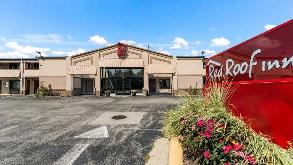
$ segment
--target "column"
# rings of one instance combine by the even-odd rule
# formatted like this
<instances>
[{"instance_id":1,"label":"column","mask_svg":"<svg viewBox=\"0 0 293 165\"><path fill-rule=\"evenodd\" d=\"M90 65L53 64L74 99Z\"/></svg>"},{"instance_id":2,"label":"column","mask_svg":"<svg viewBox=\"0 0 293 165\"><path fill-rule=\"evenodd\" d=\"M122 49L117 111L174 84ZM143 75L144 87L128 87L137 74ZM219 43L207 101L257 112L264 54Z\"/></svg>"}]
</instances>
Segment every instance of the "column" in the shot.
<instances>
[{"instance_id":1,"label":"column","mask_svg":"<svg viewBox=\"0 0 293 165\"><path fill-rule=\"evenodd\" d=\"M97 73L95 77L95 94L96 96L100 96L101 92L101 82L100 84L101 80L100 67L97 67Z\"/></svg>"},{"instance_id":2,"label":"column","mask_svg":"<svg viewBox=\"0 0 293 165\"><path fill-rule=\"evenodd\" d=\"M73 96L73 76L69 74L67 74L66 77L66 96Z\"/></svg>"},{"instance_id":3,"label":"column","mask_svg":"<svg viewBox=\"0 0 293 165\"><path fill-rule=\"evenodd\" d=\"M143 95L148 95L149 93L149 78L147 70L147 67L144 67L144 83L143 92L145 92L147 93Z\"/></svg>"}]
</instances>

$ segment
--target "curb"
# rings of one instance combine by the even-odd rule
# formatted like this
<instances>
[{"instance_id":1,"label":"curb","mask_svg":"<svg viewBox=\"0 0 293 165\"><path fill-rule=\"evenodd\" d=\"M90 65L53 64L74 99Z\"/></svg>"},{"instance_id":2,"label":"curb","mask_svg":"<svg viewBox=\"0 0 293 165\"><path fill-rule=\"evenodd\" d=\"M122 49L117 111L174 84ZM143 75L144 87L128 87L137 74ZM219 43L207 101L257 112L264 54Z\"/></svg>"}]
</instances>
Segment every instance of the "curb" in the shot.
<instances>
[{"instance_id":1,"label":"curb","mask_svg":"<svg viewBox=\"0 0 293 165\"><path fill-rule=\"evenodd\" d=\"M169 147L169 140L166 138L160 138L155 141L153 148L149 154L148 153L149 160L146 160L146 165L168 165Z\"/></svg>"},{"instance_id":2,"label":"curb","mask_svg":"<svg viewBox=\"0 0 293 165\"><path fill-rule=\"evenodd\" d=\"M169 165L183 165L183 150L178 138L172 138L170 141L169 159Z\"/></svg>"}]
</instances>

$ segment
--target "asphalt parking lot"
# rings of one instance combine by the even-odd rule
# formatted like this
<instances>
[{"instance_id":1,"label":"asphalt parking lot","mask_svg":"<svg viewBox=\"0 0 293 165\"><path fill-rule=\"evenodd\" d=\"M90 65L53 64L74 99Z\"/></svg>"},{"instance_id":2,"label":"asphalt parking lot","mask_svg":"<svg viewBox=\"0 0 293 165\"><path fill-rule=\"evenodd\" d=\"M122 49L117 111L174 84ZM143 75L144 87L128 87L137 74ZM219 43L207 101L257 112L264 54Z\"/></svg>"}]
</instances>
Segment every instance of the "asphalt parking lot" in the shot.
<instances>
[{"instance_id":1,"label":"asphalt parking lot","mask_svg":"<svg viewBox=\"0 0 293 165\"><path fill-rule=\"evenodd\" d=\"M138 97L78 97L50 98L40 99L25 97L5 97L0 98L0 164L76 164L86 164L119 165L144 164L144 158L151 149L155 140L161 136L161 124L163 111L177 105L179 101L176 97L161 97L157 96L145 97L136 96ZM111 119L114 115L119 120Z\"/></svg>"}]
</instances>

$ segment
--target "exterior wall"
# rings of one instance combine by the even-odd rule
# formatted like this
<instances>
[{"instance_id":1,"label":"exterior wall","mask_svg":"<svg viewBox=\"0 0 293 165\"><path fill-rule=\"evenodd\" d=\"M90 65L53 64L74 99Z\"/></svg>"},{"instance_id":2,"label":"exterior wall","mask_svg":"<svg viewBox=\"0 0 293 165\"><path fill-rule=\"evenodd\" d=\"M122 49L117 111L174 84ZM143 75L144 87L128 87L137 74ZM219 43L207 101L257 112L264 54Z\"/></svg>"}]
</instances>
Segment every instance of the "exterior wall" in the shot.
<instances>
[{"instance_id":1,"label":"exterior wall","mask_svg":"<svg viewBox=\"0 0 293 165\"><path fill-rule=\"evenodd\" d=\"M203 64L203 58L191 58L186 57L182 58L176 58L176 74L173 81L174 85L174 91L175 95L182 95L187 93L190 89L191 88L197 89L199 90L203 88L203 77L205 74L205 70Z\"/></svg>"},{"instance_id":2,"label":"exterior wall","mask_svg":"<svg viewBox=\"0 0 293 165\"><path fill-rule=\"evenodd\" d=\"M127 51L127 56L123 58L119 58L117 55L117 46L118 45L95 51L72 57L69 63L70 67L82 65L85 66L92 66L96 68L95 79L95 87L96 95L100 95L101 91L100 76L100 69L103 67L144 67L144 86L143 90L149 91L149 78L156 78L156 93L175 93L180 90L182 91L191 89L189 87L201 89L203 86L203 76L205 75L205 71L203 68L203 58L177 58L170 56L131 46L128 46ZM76 75L83 73L82 71L78 72L74 71L68 77L67 83L70 84L73 86L67 85L69 90L79 91L79 81L72 78ZM170 78L170 89L160 89L159 79L165 79ZM84 74L86 74L85 68L81 68L81 70L84 70Z\"/></svg>"},{"instance_id":3,"label":"exterior wall","mask_svg":"<svg viewBox=\"0 0 293 165\"><path fill-rule=\"evenodd\" d=\"M41 76L43 77L39 77L39 79L40 83L41 83L46 86L51 85L52 89L59 90L65 90L66 88L66 77L64 76Z\"/></svg>"},{"instance_id":4,"label":"exterior wall","mask_svg":"<svg viewBox=\"0 0 293 165\"><path fill-rule=\"evenodd\" d=\"M24 70L23 75L27 78L25 79L39 78L39 83L42 83L46 86L51 85L52 89L61 93L61 95L69 96L81 94L81 78L90 78L94 79L94 91L98 97L101 92L101 78L100 69L104 67L144 67L144 79L143 90L150 92L149 91L149 79L152 78L156 79L156 93L172 93L175 95L185 90L189 90L191 87L201 89L202 87L202 76L205 75L202 58L197 58L175 57L128 45L127 48L127 56L120 58L117 54L118 45L115 45L70 57L43 57L29 62L39 62L39 70ZM160 79L166 79L170 79L170 89L160 89ZM7 72L6 69L0 69L0 79L4 77L4 73L10 75L12 69ZM16 79L23 67L22 63L20 68L14 76L9 78ZM34 81L31 81L30 86L30 93L33 93L34 85ZM5 80L0 82L2 83L1 93L8 91L2 84L7 80ZM22 90L25 91L25 84L23 83L20 85L23 86ZM4 67L8 66L2 65Z\"/></svg>"},{"instance_id":5,"label":"exterior wall","mask_svg":"<svg viewBox=\"0 0 293 165\"><path fill-rule=\"evenodd\" d=\"M39 76L39 71L36 67L36 69L29 69L25 67L27 64L28 63L38 63L38 59L0 59L0 80L2 80L1 85L1 89L0 94L25 94L26 87L25 84L25 78L23 77L29 78L33 78L31 77L38 78ZM9 85L9 80L18 80L20 81L20 85L19 90L9 91L9 89L10 83ZM17 63L19 64L19 68L17 69L9 69L9 63ZM8 82L8 87L6 87L5 88L6 84L3 89L3 82ZM22 80L21 78L22 76Z\"/></svg>"},{"instance_id":6,"label":"exterior wall","mask_svg":"<svg viewBox=\"0 0 293 165\"><path fill-rule=\"evenodd\" d=\"M67 95L65 91L66 91L66 75L67 69L66 58L40 58L39 61L40 66L39 73L39 82L46 86L51 85L52 89L58 92L62 95Z\"/></svg>"}]
</instances>

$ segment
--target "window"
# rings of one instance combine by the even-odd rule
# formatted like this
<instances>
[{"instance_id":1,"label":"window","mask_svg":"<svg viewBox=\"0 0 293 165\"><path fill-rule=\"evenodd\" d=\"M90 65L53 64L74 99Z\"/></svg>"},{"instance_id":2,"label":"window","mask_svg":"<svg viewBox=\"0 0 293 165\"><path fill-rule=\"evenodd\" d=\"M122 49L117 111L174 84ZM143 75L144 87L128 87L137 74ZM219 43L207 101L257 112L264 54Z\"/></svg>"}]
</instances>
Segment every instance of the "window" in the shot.
<instances>
[{"instance_id":1,"label":"window","mask_svg":"<svg viewBox=\"0 0 293 165\"><path fill-rule=\"evenodd\" d=\"M11 80L10 83L10 89L19 90L20 88L20 81L16 80Z\"/></svg>"},{"instance_id":2,"label":"window","mask_svg":"<svg viewBox=\"0 0 293 165\"><path fill-rule=\"evenodd\" d=\"M19 69L20 64L18 63L9 63L9 69Z\"/></svg>"},{"instance_id":3,"label":"window","mask_svg":"<svg viewBox=\"0 0 293 165\"><path fill-rule=\"evenodd\" d=\"M142 69L131 69L131 77L143 77L144 75L144 70Z\"/></svg>"},{"instance_id":4,"label":"window","mask_svg":"<svg viewBox=\"0 0 293 165\"><path fill-rule=\"evenodd\" d=\"M160 79L160 89L170 89L170 79Z\"/></svg>"},{"instance_id":5,"label":"window","mask_svg":"<svg viewBox=\"0 0 293 165\"><path fill-rule=\"evenodd\" d=\"M104 76L108 78L109 77L115 77L115 69L106 69L106 76Z\"/></svg>"},{"instance_id":6,"label":"window","mask_svg":"<svg viewBox=\"0 0 293 165\"><path fill-rule=\"evenodd\" d=\"M116 69L116 77L130 77L130 69Z\"/></svg>"},{"instance_id":7,"label":"window","mask_svg":"<svg viewBox=\"0 0 293 165\"><path fill-rule=\"evenodd\" d=\"M129 94L131 90L138 90L138 91L142 90L142 89L144 85L144 69L142 68L101 68L101 83L102 93L106 90L111 90L112 92L114 91L121 94L121 92L124 94L128 92Z\"/></svg>"},{"instance_id":8,"label":"window","mask_svg":"<svg viewBox=\"0 0 293 165\"><path fill-rule=\"evenodd\" d=\"M39 69L39 63L26 63L26 69Z\"/></svg>"}]
</instances>

